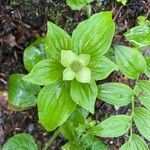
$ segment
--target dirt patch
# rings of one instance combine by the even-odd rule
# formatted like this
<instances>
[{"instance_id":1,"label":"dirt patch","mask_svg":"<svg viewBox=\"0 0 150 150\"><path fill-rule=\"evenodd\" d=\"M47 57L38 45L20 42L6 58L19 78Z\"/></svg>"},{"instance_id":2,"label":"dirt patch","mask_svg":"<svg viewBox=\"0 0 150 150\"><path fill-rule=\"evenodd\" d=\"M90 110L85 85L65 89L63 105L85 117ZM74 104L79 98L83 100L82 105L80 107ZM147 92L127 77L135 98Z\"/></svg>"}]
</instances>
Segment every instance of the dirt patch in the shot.
<instances>
[{"instance_id":1,"label":"dirt patch","mask_svg":"<svg viewBox=\"0 0 150 150\"><path fill-rule=\"evenodd\" d=\"M50 1L52 0L1 0L0 3L0 91L7 91L7 81L10 74L15 73L27 73L23 65L23 52L26 47L35 39L40 36L45 34L46 30L46 24L47 20L49 20L60 26L70 34L79 22L87 18L86 12L84 9L80 11L73 11L68 7L64 1L56 0ZM7 108L7 104L5 100L8 97L2 96L0 98L0 146L11 136L17 133L26 132L31 133L42 148L44 143L51 137L52 133L47 133L38 123L37 111L36 108L21 112L15 112L11 111ZM92 4L92 12L94 13L106 10L112 10L113 12L114 19L116 23L116 34L114 38L113 43L123 43L128 45L128 43L122 34L128 29L134 26L137 22L137 17L141 15L148 16L146 17L150 18L148 11L150 10L150 3L146 0L128 0L127 6L123 6L117 3L113 0L101 0L101 3L95 0ZM105 117L114 114L122 114L130 113L130 106L122 108L116 110L115 108L100 101L97 101L95 108L96 111L94 116L91 117L96 120L100 120ZM119 73L115 72L108 77L105 81L116 81L125 83L132 86L134 84L132 80L129 80ZM101 139L109 145L112 150L118 150L121 144L127 139L124 135L123 137L114 139ZM65 140L60 135L53 144L51 149L56 150L60 149L60 146L64 144Z\"/></svg>"}]
</instances>

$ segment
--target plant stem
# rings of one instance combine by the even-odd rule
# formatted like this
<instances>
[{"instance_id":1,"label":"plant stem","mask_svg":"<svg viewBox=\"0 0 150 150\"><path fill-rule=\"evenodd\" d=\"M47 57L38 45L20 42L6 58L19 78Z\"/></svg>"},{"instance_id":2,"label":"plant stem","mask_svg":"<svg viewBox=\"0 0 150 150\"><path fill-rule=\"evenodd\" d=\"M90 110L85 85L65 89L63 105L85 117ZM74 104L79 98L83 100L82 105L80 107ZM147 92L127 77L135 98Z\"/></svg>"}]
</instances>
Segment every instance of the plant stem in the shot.
<instances>
[{"instance_id":1,"label":"plant stem","mask_svg":"<svg viewBox=\"0 0 150 150\"><path fill-rule=\"evenodd\" d=\"M139 80L139 74L136 79L136 84Z\"/></svg>"},{"instance_id":2,"label":"plant stem","mask_svg":"<svg viewBox=\"0 0 150 150\"><path fill-rule=\"evenodd\" d=\"M134 100L135 100L133 96L132 101L132 114L131 112L132 122L133 122L134 109L135 105L134 104ZM132 136L132 125L131 123L130 132L130 136Z\"/></svg>"},{"instance_id":3,"label":"plant stem","mask_svg":"<svg viewBox=\"0 0 150 150\"><path fill-rule=\"evenodd\" d=\"M48 150L48 149L50 146L52 144L59 134L59 129L56 129L52 137L46 144L43 150Z\"/></svg>"},{"instance_id":4,"label":"plant stem","mask_svg":"<svg viewBox=\"0 0 150 150\"><path fill-rule=\"evenodd\" d=\"M88 18L90 18L91 14L91 10L92 12L91 7L91 5L89 3L86 7L86 10Z\"/></svg>"},{"instance_id":5,"label":"plant stem","mask_svg":"<svg viewBox=\"0 0 150 150\"><path fill-rule=\"evenodd\" d=\"M132 118L132 122L133 122L133 118L135 105L135 98L133 96L132 101L132 115L131 113ZM130 131L130 136L132 136L132 126L131 124ZM139 74L138 77L137 77L135 82L137 83L139 80Z\"/></svg>"}]
</instances>

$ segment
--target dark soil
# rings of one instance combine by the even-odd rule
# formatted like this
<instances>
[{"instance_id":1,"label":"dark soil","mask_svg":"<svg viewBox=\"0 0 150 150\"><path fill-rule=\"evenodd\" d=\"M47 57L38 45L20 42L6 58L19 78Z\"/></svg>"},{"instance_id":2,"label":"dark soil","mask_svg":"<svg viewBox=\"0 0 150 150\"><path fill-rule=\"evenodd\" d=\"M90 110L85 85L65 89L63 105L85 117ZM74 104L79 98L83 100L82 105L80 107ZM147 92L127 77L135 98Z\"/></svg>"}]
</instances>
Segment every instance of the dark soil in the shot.
<instances>
[{"instance_id":1,"label":"dark soil","mask_svg":"<svg viewBox=\"0 0 150 150\"><path fill-rule=\"evenodd\" d=\"M38 123L37 112L36 108L21 112L14 112L8 109L6 100L7 98L7 81L10 74L15 73L27 73L23 65L23 60L22 58L24 49L34 40L38 37L44 35L46 31L46 24L47 20L49 20L60 26L69 33L71 34L76 25L83 20L87 18L86 12L84 9L80 11L73 11L66 5L64 0L8 0L0 0L0 92L3 91L3 96L0 97L0 149L3 144L8 138L17 133L27 132L33 135L36 140L42 148L44 143L49 140L53 133L47 133ZM113 43L121 43L128 44L123 35L126 30L136 25L138 16L142 15L146 16L150 18L149 12L150 8L150 0L128 0L127 6L123 6L117 3L113 0L101 0L101 3L95 0L92 4L92 12L94 13L99 12L105 10L112 10L116 24L116 34L114 38ZM96 112L92 119L98 120L102 120L100 119L117 113L122 114L130 113L130 106L122 108L117 110L112 106L97 100L95 108ZM114 139L101 139L109 145L111 150L118 150L120 146L126 140L126 136ZM114 72L106 81L113 81L122 82L131 86L135 83L128 79L118 72ZM66 142L60 135L52 145L51 149L55 150L59 150L61 146Z\"/></svg>"}]
</instances>

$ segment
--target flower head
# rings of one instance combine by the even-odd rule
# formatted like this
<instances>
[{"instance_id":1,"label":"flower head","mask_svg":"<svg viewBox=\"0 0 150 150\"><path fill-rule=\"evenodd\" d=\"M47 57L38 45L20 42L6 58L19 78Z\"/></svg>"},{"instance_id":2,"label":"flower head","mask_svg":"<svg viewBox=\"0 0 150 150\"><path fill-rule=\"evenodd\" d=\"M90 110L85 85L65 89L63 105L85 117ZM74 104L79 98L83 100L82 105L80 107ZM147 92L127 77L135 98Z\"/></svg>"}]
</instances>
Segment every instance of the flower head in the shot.
<instances>
[{"instance_id":1,"label":"flower head","mask_svg":"<svg viewBox=\"0 0 150 150\"><path fill-rule=\"evenodd\" d=\"M61 64L65 67L67 68L63 71L63 80L73 80L75 77L77 81L83 83L90 83L91 79L91 70L86 66L89 64L90 60L90 55L88 54L80 54L78 57L76 54L69 50L62 50L61 53Z\"/></svg>"}]
</instances>

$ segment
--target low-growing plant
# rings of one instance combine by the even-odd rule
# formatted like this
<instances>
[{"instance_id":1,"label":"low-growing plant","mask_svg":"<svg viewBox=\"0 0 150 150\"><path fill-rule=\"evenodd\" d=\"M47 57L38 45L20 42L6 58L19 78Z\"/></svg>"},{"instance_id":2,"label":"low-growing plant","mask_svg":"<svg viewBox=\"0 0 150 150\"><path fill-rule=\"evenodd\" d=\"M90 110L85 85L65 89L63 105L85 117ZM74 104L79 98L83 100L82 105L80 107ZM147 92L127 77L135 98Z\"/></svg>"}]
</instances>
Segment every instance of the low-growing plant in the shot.
<instances>
[{"instance_id":1,"label":"low-growing plant","mask_svg":"<svg viewBox=\"0 0 150 150\"><path fill-rule=\"evenodd\" d=\"M92 13L91 4L89 4L95 0L66 0L67 5L73 10L78 10L85 9L87 13L87 16L90 17ZM128 0L115 0L118 2L122 4L122 5L126 5L127 1ZM100 3L100 6L103 0L99 0L101 1L97 0L98 3Z\"/></svg>"},{"instance_id":2,"label":"low-growing plant","mask_svg":"<svg viewBox=\"0 0 150 150\"><path fill-rule=\"evenodd\" d=\"M89 17L91 16L91 7L90 3L94 1L95 0L66 0L67 5L73 10L81 10L83 8L86 10L88 18Z\"/></svg>"},{"instance_id":3,"label":"low-growing plant","mask_svg":"<svg viewBox=\"0 0 150 150\"><path fill-rule=\"evenodd\" d=\"M38 96L37 105L38 109L39 121L48 131L52 131L65 122L70 115L75 109L78 105L84 108L89 112L94 113L94 108L95 102L97 95L98 90L96 85L95 80L100 80L104 79L113 71L118 67L107 58L104 55L110 47L111 43L114 33L115 28L114 23L112 19L111 12L103 12L98 14L93 15L90 19L86 20L79 24L72 34L72 38L63 30L57 26L50 22L48 22L48 29L47 34L44 40L45 44L46 53L48 53L43 56L48 56L39 62L36 61L34 66L28 75L24 76L22 80L29 82L33 84L44 86L40 92ZM31 58L30 51L35 52L27 48L24 57L24 61L27 65L28 71L33 65L30 66Z\"/></svg>"},{"instance_id":4,"label":"low-growing plant","mask_svg":"<svg viewBox=\"0 0 150 150\"><path fill-rule=\"evenodd\" d=\"M38 39L34 42L28 47L26 49L24 53L24 62L26 69L31 72L26 76L18 74L11 75L9 81L9 104L14 108L18 110L26 109L37 104L38 110L39 121L42 125L47 131L52 131L63 124L76 109L80 106L93 114L94 112L94 107L96 99L98 93L98 89L95 81L104 79L113 71L117 69L117 65L115 64L106 57L104 55L110 47L115 30L115 26L113 21L111 12L104 12L93 15L91 18L80 23L74 31L73 30L72 38L63 30L57 26L50 22L48 22L48 27L46 36ZM38 95L37 101L34 99ZM39 89L43 86L42 90Z\"/></svg>"},{"instance_id":5,"label":"low-growing plant","mask_svg":"<svg viewBox=\"0 0 150 150\"><path fill-rule=\"evenodd\" d=\"M140 75L146 72L148 67L146 60L138 48L134 48L118 45L115 46L115 58L116 64L109 60L105 55L110 47L115 28L111 12L102 12L92 16L88 19L80 23L74 31L73 30L72 38L62 29L50 22L48 22L48 28L46 36L37 40L28 47L27 48L24 53L24 61L26 69L31 72L27 75L22 75L18 74L12 75L9 80L9 104L18 110L26 109L37 104L39 121L44 128L48 131L52 131L55 130L53 136L48 143L46 143L44 150L47 150L50 145L58 135L60 133L69 141L61 148L64 150L75 150L100 149L105 150L109 149L106 145L99 141L95 136L104 137L118 137L126 134L127 139L120 149L123 150L147 150L149 149L143 138L150 141L150 81L141 80ZM106 119L98 123L89 117L89 113L94 113L94 107L96 98L116 107L122 107L127 105L131 105L131 112L128 114L117 114ZM110 73L118 68L128 78L133 80L136 84L132 88L125 84L116 82L105 83L96 85L95 81L105 79ZM16 143L21 140L20 139L13 137L4 144L3 150L6 150L13 142L15 150ZM132 130L135 124L141 136ZM33 144L33 150L38 148ZM26 150L30 149L26 143L27 147ZM27 141L22 140L22 142L27 143ZM34 143L34 139L29 141Z\"/></svg>"},{"instance_id":6,"label":"low-growing plant","mask_svg":"<svg viewBox=\"0 0 150 150\"><path fill-rule=\"evenodd\" d=\"M149 49L150 43L150 21L145 18L147 17L143 16L139 16L138 19L138 25L128 30L125 34L125 36L130 43L136 47L143 53L145 60L147 64L146 70L144 72L149 78L150 76L150 53Z\"/></svg>"},{"instance_id":7,"label":"low-growing plant","mask_svg":"<svg viewBox=\"0 0 150 150\"><path fill-rule=\"evenodd\" d=\"M36 145L35 141L31 135L26 133L20 133L22 134L17 134L10 138L3 146L2 150L17 150L15 149L22 150L38 150L37 143Z\"/></svg>"},{"instance_id":8,"label":"low-growing plant","mask_svg":"<svg viewBox=\"0 0 150 150\"><path fill-rule=\"evenodd\" d=\"M94 1L95 0L66 0L67 5L70 7L72 8L70 9L76 10L80 10L84 7L85 7L90 4L90 3Z\"/></svg>"},{"instance_id":9,"label":"low-growing plant","mask_svg":"<svg viewBox=\"0 0 150 150\"><path fill-rule=\"evenodd\" d=\"M122 3L122 5L126 5L127 1L128 0L115 0L118 2Z\"/></svg>"},{"instance_id":10,"label":"low-growing plant","mask_svg":"<svg viewBox=\"0 0 150 150\"><path fill-rule=\"evenodd\" d=\"M145 47L150 46L150 21L145 18L147 17L141 16L138 17L138 22L137 26L134 27L128 30L125 34L125 36L130 43L137 47L141 48Z\"/></svg>"},{"instance_id":11,"label":"low-growing plant","mask_svg":"<svg viewBox=\"0 0 150 150\"><path fill-rule=\"evenodd\" d=\"M111 105L122 107L120 106L125 106L131 103L131 114L129 115L123 115L125 114L117 115L113 116L103 121L99 124L91 128L89 131L91 134L102 137L117 137L121 136L125 134L128 138L128 139L125 144L121 146L120 150L139 150L137 149L145 150L149 150L148 146L142 137L133 132L132 128L133 128L135 124L137 128L140 133L143 137L149 141L150 141L150 126L149 128L150 120L150 114L149 105L150 99L149 95L150 91L150 81L142 80L140 80L140 74L144 73L147 67L146 62L143 56L138 50L137 48L132 48L119 45L115 46L115 54L116 62L119 67L119 68L126 76L127 77L133 80L135 80L135 85L132 89L127 85L120 83L113 82L109 83L105 83L98 86L99 90L98 94L98 98L109 104L113 104ZM141 105L138 105L140 101Z\"/></svg>"}]
</instances>

